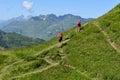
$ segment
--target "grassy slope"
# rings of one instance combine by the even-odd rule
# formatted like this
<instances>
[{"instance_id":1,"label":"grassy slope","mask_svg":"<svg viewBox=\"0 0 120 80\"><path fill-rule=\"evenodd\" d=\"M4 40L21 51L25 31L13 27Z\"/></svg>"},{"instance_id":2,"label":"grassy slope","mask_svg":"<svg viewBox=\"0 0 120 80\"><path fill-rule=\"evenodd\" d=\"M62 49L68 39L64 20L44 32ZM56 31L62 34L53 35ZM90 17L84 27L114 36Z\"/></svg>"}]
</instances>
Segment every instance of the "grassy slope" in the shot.
<instances>
[{"instance_id":1,"label":"grassy slope","mask_svg":"<svg viewBox=\"0 0 120 80\"><path fill-rule=\"evenodd\" d=\"M105 30L110 37L118 44L120 44L120 4L118 5L113 9L110 11L109 12L109 13L104 15L98 19L99 26L100 25L103 29L104 30Z\"/></svg>"},{"instance_id":2,"label":"grassy slope","mask_svg":"<svg viewBox=\"0 0 120 80\"><path fill-rule=\"evenodd\" d=\"M64 37L70 37L70 41L63 45L63 53L61 53L67 56L63 59L60 58L58 54L58 49L59 48L55 47L47 51L44 51L41 55L37 56L32 56L35 54L46 48L55 44L56 42L57 44L57 39L55 38L41 45L37 45L26 48L17 49L13 49L1 52L0 57L0 69L2 70L5 66L10 64L18 60L24 59L25 60L12 66L8 68L6 72L4 72L3 79L3 80L7 80L12 77L19 76L22 74L28 73L34 71L38 71L44 67L51 65L43 59L47 56L54 62L52 63L60 62L60 64L50 68L46 70L41 73L38 72L33 74L28 75L15 79L18 80L66 80L90 80L94 79L99 80L120 80L120 53L119 53L107 42L106 38L103 33L99 30L99 28L94 25L92 20L92 22L86 23L86 25L84 25L84 29L79 33L75 33L75 28L72 29L65 33L64 32ZM117 24L115 25L120 26L118 23L118 22L117 18L116 21L112 22L113 16L109 19L107 19L112 13L119 12L119 6L118 6L109 13L101 17L96 21L95 22L100 24L98 25L104 29L107 34L111 37L113 41L120 45L119 41L120 41L119 37L116 40L115 37L116 37L115 33L119 36L119 31L114 24ZM105 20L107 21L109 20L113 26L111 27L116 27L111 29L108 25L104 25L107 24L103 21ZM116 28L116 32L111 32L115 30L111 30ZM66 65L70 65L71 66L66 66Z\"/></svg>"}]
</instances>

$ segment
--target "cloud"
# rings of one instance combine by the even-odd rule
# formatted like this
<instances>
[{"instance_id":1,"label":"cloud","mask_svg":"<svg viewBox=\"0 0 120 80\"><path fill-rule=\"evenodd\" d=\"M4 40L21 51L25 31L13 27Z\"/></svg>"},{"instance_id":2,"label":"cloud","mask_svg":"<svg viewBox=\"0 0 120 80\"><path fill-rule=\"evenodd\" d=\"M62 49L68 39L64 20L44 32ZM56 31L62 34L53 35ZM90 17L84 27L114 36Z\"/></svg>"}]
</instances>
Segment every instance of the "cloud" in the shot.
<instances>
[{"instance_id":1,"label":"cloud","mask_svg":"<svg viewBox=\"0 0 120 80\"><path fill-rule=\"evenodd\" d=\"M24 1L23 3L23 7L29 11L31 11L32 7L33 7L33 3L32 2Z\"/></svg>"}]
</instances>

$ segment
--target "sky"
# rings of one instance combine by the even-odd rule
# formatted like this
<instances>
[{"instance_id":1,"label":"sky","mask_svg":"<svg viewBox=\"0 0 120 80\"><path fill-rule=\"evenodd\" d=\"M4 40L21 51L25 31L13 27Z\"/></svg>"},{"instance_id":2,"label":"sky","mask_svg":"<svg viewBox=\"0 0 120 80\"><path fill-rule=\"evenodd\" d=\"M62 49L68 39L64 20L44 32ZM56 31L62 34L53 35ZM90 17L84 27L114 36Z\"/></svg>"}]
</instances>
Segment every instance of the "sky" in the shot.
<instances>
[{"instance_id":1,"label":"sky","mask_svg":"<svg viewBox=\"0 0 120 80\"><path fill-rule=\"evenodd\" d=\"M80 16L84 18L96 18L100 16L101 16L106 13L113 8L118 4L120 3L120 0L0 0L0 20L6 20L11 18L20 16L21 15L28 16L30 15L37 16L41 14L44 15L48 14L52 14L52 13L57 15L58 16L66 14L71 14Z\"/></svg>"}]
</instances>

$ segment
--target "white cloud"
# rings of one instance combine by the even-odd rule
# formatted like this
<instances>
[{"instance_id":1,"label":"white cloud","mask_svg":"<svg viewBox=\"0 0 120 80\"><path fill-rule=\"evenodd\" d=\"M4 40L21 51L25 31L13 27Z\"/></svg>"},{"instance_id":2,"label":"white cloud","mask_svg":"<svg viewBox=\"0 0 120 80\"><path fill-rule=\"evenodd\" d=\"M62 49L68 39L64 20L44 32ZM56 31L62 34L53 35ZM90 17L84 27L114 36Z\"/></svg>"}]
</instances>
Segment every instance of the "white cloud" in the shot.
<instances>
[{"instance_id":1,"label":"white cloud","mask_svg":"<svg viewBox=\"0 0 120 80\"><path fill-rule=\"evenodd\" d=\"M23 7L29 11L32 9L33 3L26 1L23 2Z\"/></svg>"}]
</instances>

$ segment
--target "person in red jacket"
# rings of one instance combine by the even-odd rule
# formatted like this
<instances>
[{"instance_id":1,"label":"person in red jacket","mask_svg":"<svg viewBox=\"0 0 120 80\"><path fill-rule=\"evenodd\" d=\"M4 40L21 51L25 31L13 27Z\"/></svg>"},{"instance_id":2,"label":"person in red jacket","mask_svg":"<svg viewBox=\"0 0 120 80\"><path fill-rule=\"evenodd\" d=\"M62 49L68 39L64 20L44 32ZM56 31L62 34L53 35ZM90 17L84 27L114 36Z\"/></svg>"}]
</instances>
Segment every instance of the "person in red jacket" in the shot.
<instances>
[{"instance_id":1,"label":"person in red jacket","mask_svg":"<svg viewBox=\"0 0 120 80\"><path fill-rule=\"evenodd\" d=\"M81 26L81 24L80 19L77 23L77 32L80 32Z\"/></svg>"},{"instance_id":2,"label":"person in red jacket","mask_svg":"<svg viewBox=\"0 0 120 80\"><path fill-rule=\"evenodd\" d=\"M62 32L58 32L57 38L58 37L59 46L61 49L62 45L61 43L62 39Z\"/></svg>"}]
</instances>

